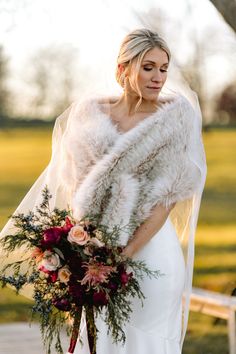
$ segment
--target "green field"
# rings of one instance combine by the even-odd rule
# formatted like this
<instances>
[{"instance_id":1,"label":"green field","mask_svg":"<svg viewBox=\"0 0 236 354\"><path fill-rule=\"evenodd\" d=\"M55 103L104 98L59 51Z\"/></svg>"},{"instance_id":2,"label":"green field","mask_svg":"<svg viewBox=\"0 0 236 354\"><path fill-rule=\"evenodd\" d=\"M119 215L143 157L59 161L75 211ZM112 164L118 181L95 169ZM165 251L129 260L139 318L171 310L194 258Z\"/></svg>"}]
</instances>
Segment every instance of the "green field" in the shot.
<instances>
[{"instance_id":1,"label":"green field","mask_svg":"<svg viewBox=\"0 0 236 354\"><path fill-rule=\"evenodd\" d=\"M194 275L194 286L199 286L204 288L218 291L229 294L236 286L236 218L236 131L211 131L204 134L204 142L207 154L208 174L200 212L199 225L196 237L196 251ZM0 228L7 221L7 217L12 213L34 181L46 166L50 158L51 142L51 133L49 129L40 130L24 129L26 130L16 129L0 132L0 149L1 153L0 176ZM191 313L188 332L184 349L184 354L227 354L227 329L224 321L217 321L207 316ZM30 302L19 296L15 296L10 289L0 290L0 323L15 321L27 320Z\"/></svg>"}]
</instances>

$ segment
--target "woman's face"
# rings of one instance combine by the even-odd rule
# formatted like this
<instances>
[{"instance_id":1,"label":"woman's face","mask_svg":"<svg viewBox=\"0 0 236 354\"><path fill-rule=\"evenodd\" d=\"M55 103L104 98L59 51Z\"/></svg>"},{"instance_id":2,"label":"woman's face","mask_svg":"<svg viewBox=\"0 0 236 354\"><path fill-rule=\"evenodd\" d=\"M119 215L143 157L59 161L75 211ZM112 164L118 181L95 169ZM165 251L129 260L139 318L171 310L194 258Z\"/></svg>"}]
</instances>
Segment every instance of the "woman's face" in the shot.
<instances>
[{"instance_id":1,"label":"woman's face","mask_svg":"<svg viewBox=\"0 0 236 354\"><path fill-rule=\"evenodd\" d=\"M147 52L144 57L142 61L138 76L137 82L143 98L147 100L156 100L167 78L167 71L169 63L168 62L168 57L167 53L163 50L157 47L155 47Z\"/></svg>"}]
</instances>

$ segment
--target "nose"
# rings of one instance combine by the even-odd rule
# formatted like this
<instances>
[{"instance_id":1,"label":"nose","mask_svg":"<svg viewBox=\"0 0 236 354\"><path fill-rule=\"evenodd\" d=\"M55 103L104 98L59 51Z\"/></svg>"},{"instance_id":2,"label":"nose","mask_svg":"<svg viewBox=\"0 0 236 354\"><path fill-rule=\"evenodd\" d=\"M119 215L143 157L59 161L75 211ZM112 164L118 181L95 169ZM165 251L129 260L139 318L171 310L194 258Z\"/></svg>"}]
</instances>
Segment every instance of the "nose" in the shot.
<instances>
[{"instance_id":1,"label":"nose","mask_svg":"<svg viewBox=\"0 0 236 354\"><path fill-rule=\"evenodd\" d=\"M155 69L155 72L151 80L154 82L161 82L162 80L162 74L158 68L156 71Z\"/></svg>"}]
</instances>

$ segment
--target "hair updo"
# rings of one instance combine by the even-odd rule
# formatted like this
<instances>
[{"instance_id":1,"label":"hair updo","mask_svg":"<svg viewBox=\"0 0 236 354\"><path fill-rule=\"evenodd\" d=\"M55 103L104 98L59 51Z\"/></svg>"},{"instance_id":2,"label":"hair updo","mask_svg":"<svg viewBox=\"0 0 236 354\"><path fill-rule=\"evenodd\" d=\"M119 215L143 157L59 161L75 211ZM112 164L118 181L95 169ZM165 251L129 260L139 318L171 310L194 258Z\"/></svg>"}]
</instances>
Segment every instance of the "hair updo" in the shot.
<instances>
[{"instance_id":1,"label":"hair updo","mask_svg":"<svg viewBox=\"0 0 236 354\"><path fill-rule=\"evenodd\" d=\"M139 88L137 82L138 75L143 58L148 51L156 47L157 47L165 51L168 57L168 61L170 61L171 55L170 50L167 45L164 39L159 36L157 32L152 31L148 29L139 29L133 31L127 35L122 42L120 48L119 54L117 60L116 75L116 79L119 84L124 88L125 84L125 75L127 69L130 69L131 76L129 78L131 87L136 91L139 96L141 101L141 93ZM122 73L117 66L120 64L124 65L126 70L124 70Z\"/></svg>"}]
</instances>

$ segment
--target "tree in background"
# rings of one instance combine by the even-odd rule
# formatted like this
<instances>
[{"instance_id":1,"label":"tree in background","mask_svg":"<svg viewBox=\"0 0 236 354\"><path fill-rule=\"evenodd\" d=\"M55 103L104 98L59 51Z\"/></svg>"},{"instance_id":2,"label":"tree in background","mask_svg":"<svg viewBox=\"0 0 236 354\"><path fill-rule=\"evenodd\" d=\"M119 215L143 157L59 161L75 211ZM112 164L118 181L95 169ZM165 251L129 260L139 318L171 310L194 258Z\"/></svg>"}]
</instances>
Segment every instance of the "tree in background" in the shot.
<instances>
[{"instance_id":1,"label":"tree in background","mask_svg":"<svg viewBox=\"0 0 236 354\"><path fill-rule=\"evenodd\" d=\"M8 63L9 65L9 60L6 55L5 55L3 46L0 45L0 118L2 119L8 115L9 96L9 92L7 88L7 79L9 74Z\"/></svg>"},{"instance_id":2,"label":"tree in background","mask_svg":"<svg viewBox=\"0 0 236 354\"><path fill-rule=\"evenodd\" d=\"M220 122L225 123L236 124L236 83L234 80L234 82L227 86L223 91L216 101L216 111L219 123Z\"/></svg>"},{"instance_id":3,"label":"tree in background","mask_svg":"<svg viewBox=\"0 0 236 354\"><path fill-rule=\"evenodd\" d=\"M75 72L76 74L75 63L76 52L72 47L62 46L52 46L44 48L38 50L31 59L29 67L30 73L29 83L32 89L31 92L31 112L32 116L45 117L54 116L62 112L73 100L73 93L75 85Z\"/></svg>"}]
</instances>

